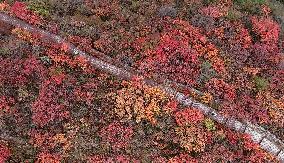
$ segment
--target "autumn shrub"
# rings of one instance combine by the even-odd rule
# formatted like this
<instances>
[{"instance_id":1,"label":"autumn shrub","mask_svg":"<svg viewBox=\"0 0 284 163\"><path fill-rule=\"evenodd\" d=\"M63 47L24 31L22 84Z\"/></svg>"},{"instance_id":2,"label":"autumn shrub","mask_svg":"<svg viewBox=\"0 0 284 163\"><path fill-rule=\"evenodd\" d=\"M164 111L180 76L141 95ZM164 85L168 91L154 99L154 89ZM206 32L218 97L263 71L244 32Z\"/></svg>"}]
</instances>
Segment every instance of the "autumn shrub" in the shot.
<instances>
[{"instance_id":1,"label":"autumn shrub","mask_svg":"<svg viewBox=\"0 0 284 163\"><path fill-rule=\"evenodd\" d=\"M44 0L32 0L28 2L28 4L27 8L32 11L33 11L38 14L45 17L48 17L50 13L50 7L48 1Z\"/></svg>"},{"instance_id":2,"label":"autumn shrub","mask_svg":"<svg viewBox=\"0 0 284 163\"><path fill-rule=\"evenodd\" d=\"M164 106L163 110L170 115L178 110L178 102L174 100L171 101L170 101Z\"/></svg>"},{"instance_id":3,"label":"autumn shrub","mask_svg":"<svg viewBox=\"0 0 284 163\"><path fill-rule=\"evenodd\" d=\"M0 163L5 163L11 155L11 151L10 150L7 146L0 144Z\"/></svg>"},{"instance_id":4,"label":"autumn shrub","mask_svg":"<svg viewBox=\"0 0 284 163\"><path fill-rule=\"evenodd\" d=\"M189 49L186 40L186 36L181 35L179 41L176 35L180 35L179 31L172 31L163 35L161 38L160 44L151 55L154 57L150 57L143 61L139 67L142 70L147 73L148 72L153 73L151 72L164 74L170 79L177 81L181 83L192 84L194 83L199 73L198 53L194 49Z\"/></svg>"},{"instance_id":5,"label":"autumn shrub","mask_svg":"<svg viewBox=\"0 0 284 163\"><path fill-rule=\"evenodd\" d=\"M189 152L200 152L204 151L205 147L206 132L205 131L202 127L192 125L192 126L181 127L177 127L175 130L178 137L179 143L182 148Z\"/></svg>"},{"instance_id":6,"label":"autumn shrub","mask_svg":"<svg viewBox=\"0 0 284 163\"><path fill-rule=\"evenodd\" d=\"M269 84L270 90L272 90L274 95L279 98L282 98L284 93L284 86L283 81L284 83L284 76L283 78L284 72L283 70L279 70L277 71L276 71L272 77L271 82Z\"/></svg>"},{"instance_id":7,"label":"autumn shrub","mask_svg":"<svg viewBox=\"0 0 284 163\"><path fill-rule=\"evenodd\" d=\"M206 132L203 127L198 125L200 123L204 120L204 115L199 111L191 108L187 108L176 112L174 115L176 122L179 127L175 128L175 131L178 137L178 141L181 147L186 149L187 151L192 152L192 151L199 152L203 151L205 147L206 139Z\"/></svg>"},{"instance_id":8,"label":"autumn shrub","mask_svg":"<svg viewBox=\"0 0 284 163\"><path fill-rule=\"evenodd\" d=\"M222 11L222 8L215 6L210 6L212 5L205 7L200 9L200 10L199 12L203 15L208 16L214 18L219 18L223 16L224 15L225 15L224 11Z\"/></svg>"},{"instance_id":9,"label":"autumn shrub","mask_svg":"<svg viewBox=\"0 0 284 163\"><path fill-rule=\"evenodd\" d=\"M204 115L199 111L193 108L187 108L180 111L177 111L174 115L176 121L179 127L180 126L187 126L192 124L196 124L202 121L203 121L204 117Z\"/></svg>"},{"instance_id":10,"label":"autumn shrub","mask_svg":"<svg viewBox=\"0 0 284 163\"><path fill-rule=\"evenodd\" d=\"M1 102L0 107L0 115L4 113L8 113L11 112L11 106L15 104L15 102L14 98L5 96L0 96L0 104Z\"/></svg>"},{"instance_id":11,"label":"autumn shrub","mask_svg":"<svg viewBox=\"0 0 284 163\"><path fill-rule=\"evenodd\" d=\"M209 92L219 99L224 100L232 101L233 100L236 98L236 91L234 87L234 86L231 85L222 80L222 79L213 78L208 82L207 82L205 87L207 88Z\"/></svg>"},{"instance_id":12,"label":"autumn shrub","mask_svg":"<svg viewBox=\"0 0 284 163\"><path fill-rule=\"evenodd\" d=\"M68 89L66 89L66 85L61 86L61 88L57 86L61 85L62 79L58 79L58 81L51 81L47 80L43 82L41 87L39 91L39 95L37 99L33 102L32 107L33 116L32 118L34 123L37 125L42 127L48 124L48 123L56 120L57 121L63 120L69 117L68 104L68 100L71 100L70 96L70 93L68 93Z\"/></svg>"},{"instance_id":13,"label":"autumn shrub","mask_svg":"<svg viewBox=\"0 0 284 163\"><path fill-rule=\"evenodd\" d=\"M29 82L27 81L33 78L37 78L40 80L42 79L46 72L43 65L33 56L29 55L26 57L20 57L16 56L16 57L12 59L10 58L0 58L1 67L3 66L0 71L1 76L0 79L0 83L4 85L7 84L17 86L23 86Z\"/></svg>"},{"instance_id":14,"label":"autumn shrub","mask_svg":"<svg viewBox=\"0 0 284 163\"><path fill-rule=\"evenodd\" d=\"M157 43L153 44L150 48L149 47L137 62L138 69L148 76L155 76L155 74L160 74L167 78L183 84L192 85L196 85L200 72L200 61L204 59L208 60L212 65L213 69L217 72L222 74L225 70L224 63L221 57L220 57L218 49L212 44L208 42L207 38L203 35L201 33L199 29L194 27L188 23L184 21L180 20L169 20L165 22L164 29ZM141 48L136 48L137 49L143 49Z\"/></svg>"},{"instance_id":15,"label":"autumn shrub","mask_svg":"<svg viewBox=\"0 0 284 163\"><path fill-rule=\"evenodd\" d=\"M259 145L254 143L250 137L251 136L249 136L245 134L244 135L243 134L241 138L242 140L242 144L245 150L247 150L250 156L251 157L247 157L246 160L252 162L263 162L267 160L271 160L272 158L270 154L266 153L262 150L260 149Z\"/></svg>"},{"instance_id":16,"label":"autumn shrub","mask_svg":"<svg viewBox=\"0 0 284 163\"><path fill-rule=\"evenodd\" d=\"M253 80L255 84L256 89L259 91L263 91L263 90L267 89L268 85L269 85L269 81L267 79L257 76L256 75L253 79Z\"/></svg>"},{"instance_id":17,"label":"autumn shrub","mask_svg":"<svg viewBox=\"0 0 284 163\"><path fill-rule=\"evenodd\" d=\"M247 62L252 64L250 65L255 65L255 67L261 67L265 69L272 69L275 67L271 66L279 63L278 56L279 58L279 50L276 44L274 44L256 43L255 45L254 43L253 49L250 56L248 60L250 60Z\"/></svg>"},{"instance_id":18,"label":"autumn shrub","mask_svg":"<svg viewBox=\"0 0 284 163\"><path fill-rule=\"evenodd\" d=\"M103 142L108 143L112 146L111 147L114 151L122 149L127 149L127 148L131 142L134 130L133 132L133 130L131 126L126 126L118 122L112 122L112 123L104 127L100 130L99 135L102 139Z\"/></svg>"},{"instance_id":19,"label":"autumn shrub","mask_svg":"<svg viewBox=\"0 0 284 163\"><path fill-rule=\"evenodd\" d=\"M143 84L127 83L126 82L126 86L115 93L111 95L115 102L115 106L114 111L119 118L123 120L131 120L133 117L137 123L141 122L142 120L146 120L154 124L156 123L156 116L160 115L162 111L162 104L167 101L167 98L164 92L163 92L158 88L154 87L150 87Z\"/></svg>"},{"instance_id":20,"label":"autumn shrub","mask_svg":"<svg viewBox=\"0 0 284 163\"><path fill-rule=\"evenodd\" d=\"M274 44L278 42L279 38L280 29L280 25L276 22L270 18L260 17L262 18L252 17L251 20L254 33L255 31L261 38L261 40L260 41L267 44Z\"/></svg>"},{"instance_id":21,"label":"autumn shrub","mask_svg":"<svg viewBox=\"0 0 284 163\"><path fill-rule=\"evenodd\" d=\"M116 162L121 163L129 163L135 160L131 159L130 160L130 156L120 154L120 155L109 156L101 155L93 155L88 157L88 161L86 162L91 163L102 163L107 162L112 163Z\"/></svg>"},{"instance_id":22,"label":"autumn shrub","mask_svg":"<svg viewBox=\"0 0 284 163\"><path fill-rule=\"evenodd\" d=\"M46 162L51 163L60 163L61 161L60 156L48 153L49 152L42 152L38 154L37 159L35 162L38 163L48 163Z\"/></svg>"},{"instance_id":23,"label":"autumn shrub","mask_svg":"<svg viewBox=\"0 0 284 163\"><path fill-rule=\"evenodd\" d=\"M237 117L241 119L245 119L250 120L250 121L255 123L257 122L262 124L265 123L269 123L270 121L269 115L268 112L268 108L263 107L263 105L264 99L250 96L245 94L241 94L236 103L236 104L223 103L222 106L222 112L226 114L227 115L232 115ZM237 110L237 112L234 112L234 110Z\"/></svg>"},{"instance_id":24,"label":"autumn shrub","mask_svg":"<svg viewBox=\"0 0 284 163\"><path fill-rule=\"evenodd\" d=\"M40 16L33 12L28 9L27 5L23 2L16 1L12 6L11 9L11 13L16 14L14 15L21 19L26 21L31 24L38 25L42 23L42 21L40 17Z\"/></svg>"},{"instance_id":25,"label":"autumn shrub","mask_svg":"<svg viewBox=\"0 0 284 163\"><path fill-rule=\"evenodd\" d=\"M284 125L284 106L283 97L279 99L277 98L279 97L274 97L274 95L270 94L267 93L265 96L265 105L264 105L268 110L269 117L274 124L278 127L283 127Z\"/></svg>"},{"instance_id":26,"label":"autumn shrub","mask_svg":"<svg viewBox=\"0 0 284 163\"><path fill-rule=\"evenodd\" d=\"M169 163L179 163L184 162L197 163L198 161L198 160L192 157L187 153L182 153L174 157L169 159L168 162Z\"/></svg>"},{"instance_id":27,"label":"autumn shrub","mask_svg":"<svg viewBox=\"0 0 284 163\"><path fill-rule=\"evenodd\" d=\"M107 74L97 75L99 71L91 67L83 57L73 55L69 53L70 45L65 43L61 44L42 42L37 34L28 32L23 29L14 28L12 34L22 40L19 44L25 44L20 48L0 56L0 115L4 117L0 121L1 130L11 129L6 132L16 139L22 137L27 146L14 146L17 150L31 148L21 158L33 156L35 162L139 162L136 157L146 162L271 162L270 157L247 137L227 129L207 118L200 112L191 107L185 108L169 97L157 87L150 87L140 81L122 82ZM78 0L52 0L47 6L46 1L30 0L26 2L15 2L10 11L11 14L33 25L38 25L55 33L67 35L67 39L81 50L87 52L96 57L94 49L128 65L136 67L141 75L157 79L169 79L182 84L196 87L204 92L199 94L186 90L181 91L199 101L218 109L224 116L232 116L241 120L248 120L268 127L272 126L283 127L283 73L276 68L280 51L279 44L279 25L269 16L270 10L257 1L235 1L235 5L240 4L243 11L254 12L260 10L263 17L250 16L245 12L240 12L238 6L232 6L232 0L205 1L199 0L176 1L172 0L154 1L108 0L104 1ZM10 155L18 159L18 153L3 152L0 144L0 163L3 156L6 161ZM93 37L87 34L85 26L96 26ZM9 6L0 2L0 10L9 11ZM89 37L69 35L71 33L82 33ZM45 22L41 19L46 16L53 18ZM176 3L180 3L173 7L167 7ZM250 18L250 22L246 22L246 17ZM191 22L186 21L190 16Z\"/></svg>"}]
</instances>

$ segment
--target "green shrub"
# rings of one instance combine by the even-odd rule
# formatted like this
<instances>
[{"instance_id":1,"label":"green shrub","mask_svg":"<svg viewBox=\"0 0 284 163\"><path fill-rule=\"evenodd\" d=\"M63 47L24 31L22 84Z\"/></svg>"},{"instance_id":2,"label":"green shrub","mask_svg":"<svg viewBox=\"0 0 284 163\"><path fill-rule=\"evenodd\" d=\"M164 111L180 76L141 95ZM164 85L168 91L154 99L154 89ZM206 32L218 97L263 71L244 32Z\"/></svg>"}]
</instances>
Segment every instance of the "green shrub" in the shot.
<instances>
[{"instance_id":1,"label":"green shrub","mask_svg":"<svg viewBox=\"0 0 284 163\"><path fill-rule=\"evenodd\" d=\"M29 9L37 13L42 16L46 17L49 16L50 12L49 14L49 5L47 0L32 0L28 2L28 9Z\"/></svg>"},{"instance_id":2,"label":"green shrub","mask_svg":"<svg viewBox=\"0 0 284 163\"><path fill-rule=\"evenodd\" d=\"M217 74L215 70L213 68L210 62L208 61L204 61L201 65L201 71L198 81L200 84L204 84L212 78L216 76Z\"/></svg>"},{"instance_id":3,"label":"green shrub","mask_svg":"<svg viewBox=\"0 0 284 163\"><path fill-rule=\"evenodd\" d=\"M203 0L203 3L206 5L212 4L217 2L219 0Z\"/></svg>"},{"instance_id":4,"label":"green shrub","mask_svg":"<svg viewBox=\"0 0 284 163\"><path fill-rule=\"evenodd\" d=\"M262 91L266 89L269 83L268 80L262 77L255 76L253 79L255 86L257 90L258 91Z\"/></svg>"},{"instance_id":5,"label":"green shrub","mask_svg":"<svg viewBox=\"0 0 284 163\"><path fill-rule=\"evenodd\" d=\"M261 5L266 3L266 0L234 0L234 3L239 6L241 10L245 11L251 14L259 14L260 12L260 7Z\"/></svg>"},{"instance_id":6,"label":"green shrub","mask_svg":"<svg viewBox=\"0 0 284 163\"><path fill-rule=\"evenodd\" d=\"M255 4L253 5L258 4L263 4L267 1L263 0L234 0L234 3L237 3L241 5L247 5L250 4L248 5Z\"/></svg>"},{"instance_id":7,"label":"green shrub","mask_svg":"<svg viewBox=\"0 0 284 163\"><path fill-rule=\"evenodd\" d=\"M0 48L0 56L7 56L9 53L9 49L5 48Z\"/></svg>"},{"instance_id":8,"label":"green shrub","mask_svg":"<svg viewBox=\"0 0 284 163\"><path fill-rule=\"evenodd\" d=\"M207 130L212 131L216 130L215 124L214 121L208 118L207 117L204 121L204 124Z\"/></svg>"},{"instance_id":9,"label":"green shrub","mask_svg":"<svg viewBox=\"0 0 284 163\"><path fill-rule=\"evenodd\" d=\"M232 21L236 21L236 20L240 19L240 15L235 12L237 11L235 11L231 9L232 10L229 10L226 16L227 19Z\"/></svg>"}]
</instances>

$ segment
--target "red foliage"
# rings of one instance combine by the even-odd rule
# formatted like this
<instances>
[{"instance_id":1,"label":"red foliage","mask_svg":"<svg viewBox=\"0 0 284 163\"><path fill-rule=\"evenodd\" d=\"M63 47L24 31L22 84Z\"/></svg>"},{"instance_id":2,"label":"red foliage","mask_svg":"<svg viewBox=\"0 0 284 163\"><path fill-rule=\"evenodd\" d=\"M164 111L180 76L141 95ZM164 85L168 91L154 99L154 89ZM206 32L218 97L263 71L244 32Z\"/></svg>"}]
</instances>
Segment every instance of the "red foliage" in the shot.
<instances>
[{"instance_id":1,"label":"red foliage","mask_svg":"<svg viewBox=\"0 0 284 163\"><path fill-rule=\"evenodd\" d=\"M204 120L204 115L199 111L195 109L191 108L189 108L176 112L174 116L176 121L179 126L184 126L192 124L196 124Z\"/></svg>"},{"instance_id":2,"label":"red foliage","mask_svg":"<svg viewBox=\"0 0 284 163\"><path fill-rule=\"evenodd\" d=\"M59 155L54 155L47 152L42 152L37 155L37 159L35 163L60 163L61 161L61 159Z\"/></svg>"},{"instance_id":3,"label":"red foliage","mask_svg":"<svg viewBox=\"0 0 284 163\"><path fill-rule=\"evenodd\" d=\"M130 156L124 155L118 155L110 157L108 157L100 155L96 155L88 157L88 163L106 163L104 162L113 163L127 163L134 162L134 163L137 161L133 160L132 160L128 157Z\"/></svg>"},{"instance_id":4,"label":"red foliage","mask_svg":"<svg viewBox=\"0 0 284 163\"><path fill-rule=\"evenodd\" d=\"M37 14L33 12L28 10L26 4L24 2L20 2L16 1L11 8L11 13L15 14L16 17L17 15L17 17L26 21L31 24L35 24L36 25L41 24L41 18Z\"/></svg>"},{"instance_id":5,"label":"red foliage","mask_svg":"<svg viewBox=\"0 0 284 163\"><path fill-rule=\"evenodd\" d=\"M32 110L33 114L32 118L34 123L42 127L49 123L50 122L55 120L59 121L65 119L69 117L69 113L67 110L67 101L59 101L62 100L67 100L68 98L68 94L66 89L64 86L60 88L60 87L55 86L57 85L52 82L47 80L43 82L39 92L39 96L36 101L32 104Z\"/></svg>"},{"instance_id":6,"label":"red foliage","mask_svg":"<svg viewBox=\"0 0 284 163\"><path fill-rule=\"evenodd\" d=\"M214 69L215 70L219 73L223 73L226 71L224 62L220 56L219 57L219 52L216 46L209 42L206 36L202 35L200 29L193 26L187 22L186 21L178 20L174 20L173 23L176 26L178 26L178 30L179 29L188 36L189 39L187 40L189 43L190 47L191 47L198 52L199 56L202 56L210 61Z\"/></svg>"},{"instance_id":7,"label":"red foliage","mask_svg":"<svg viewBox=\"0 0 284 163\"><path fill-rule=\"evenodd\" d=\"M52 135L51 134L46 132L44 133L38 130L37 130L31 129L33 130L30 130L28 134L29 134L30 138L30 142L33 146L38 148L42 150L47 150L53 147L53 143L51 143L50 139Z\"/></svg>"},{"instance_id":8,"label":"red foliage","mask_svg":"<svg viewBox=\"0 0 284 163\"><path fill-rule=\"evenodd\" d=\"M221 112L226 115L233 116L242 119L248 120L252 122L265 123L271 122L270 121L268 110L264 107L262 107L262 105L264 101L260 99L255 99L252 97L243 93L242 93L236 102L237 103L231 103L230 101L222 103L222 110Z\"/></svg>"},{"instance_id":9,"label":"red foliage","mask_svg":"<svg viewBox=\"0 0 284 163\"><path fill-rule=\"evenodd\" d=\"M253 27L253 29L259 36L260 34L261 39L260 41L264 43L272 44L276 44L278 42L279 38L280 31L280 27L278 23L274 21L270 18L262 18L252 17L251 19Z\"/></svg>"},{"instance_id":10,"label":"red foliage","mask_svg":"<svg viewBox=\"0 0 284 163\"><path fill-rule=\"evenodd\" d=\"M244 134L243 137L243 141L244 139L243 144L244 148L247 150L252 151L250 150L255 150L259 148L259 146L250 139L252 138L248 135Z\"/></svg>"},{"instance_id":11,"label":"red foliage","mask_svg":"<svg viewBox=\"0 0 284 163\"><path fill-rule=\"evenodd\" d=\"M230 43L232 45L236 44L240 44L242 47L247 48L251 47L252 45L252 39L249 33L248 29L245 28L244 25L240 24L236 24L234 25L236 28L236 35L233 40L235 40Z\"/></svg>"},{"instance_id":12,"label":"red foliage","mask_svg":"<svg viewBox=\"0 0 284 163\"><path fill-rule=\"evenodd\" d=\"M275 92L275 96L276 95L280 98L282 98L284 94L284 70L277 70L279 71L274 72L274 74L270 83L270 89L274 91Z\"/></svg>"},{"instance_id":13,"label":"red foliage","mask_svg":"<svg viewBox=\"0 0 284 163\"><path fill-rule=\"evenodd\" d=\"M5 163L10 156L11 156L11 152L8 147L4 146L5 145L0 144L0 163Z\"/></svg>"},{"instance_id":14,"label":"red foliage","mask_svg":"<svg viewBox=\"0 0 284 163\"><path fill-rule=\"evenodd\" d=\"M175 101L172 101L168 102L165 108L164 109L169 112L171 113L177 111L178 107L178 102L174 100Z\"/></svg>"},{"instance_id":15,"label":"red foliage","mask_svg":"<svg viewBox=\"0 0 284 163\"><path fill-rule=\"evenodd\" d=\"M2 112L9 112L10 110L11 105L14 105L15 101L14 98L10 97L2 96L0 96L0 116Z\"/></svg>"},{"instance_id":16,"label":"red foliage","mask_svg":"<svg viewBox=\"0 0 284 163\"><path fill-rule=\"evenodd\" d=\"M275 65L279 63L279 49L277 45L275 44L274 44L256 43L252 48L252 52L250 56L250 60L252 61L252 65L257 65L255 66L260 67L266 69L274 69Z\"/></svg>"},{"instance_id":17,"label":"red foliage","mask_svg":"<svg viewBox=\"0 0 284 163\"><path fill-rule=\"evenodd\" d=\"M65 43L61 44L56 44L46 45L46 55L50 57L56 65L59 65L68 66L72 68L79 68L84 70L84 72L91 73L95 71L94 67L93 69L92 67L83 56L78 55L72 56L69 54L68 53L70 49L70 45Z\"/></svg>"},{"instance_id":18,"label":"red foliage","mask_svg":"<svg viewBox=\"0 0 284 163\"><path fill-rule=\"evenodd\" d=\"M230 130L227 130L226 135L227 133L227 138L231 144L236 145L237 145L237 144L239 140L239 139L238 135Z\"/></svg>"},{"instance_id":19,"label":"red foliage","mask_svg":"<svg viewBox=\"0 0 284 163\"><path fill-rule=\"evenodd\" d=\"M184 33L178 30L174 30L169 32L162 34L160 42L158 46L154 50L150 52L148 58L140 62L139 69L144 71L146 73L157 73L165 75L170 79L181 83L190 84L194 84L199 74L199 58L198 60L199 54L195 50L189 47L188 41L189 37Z\"/></svg>"},{"instance_id":20,"label":"red foliage","mask_svg":"<svg viewBox=\"0 0 284 163\"><path fill-rule=\"evenodd\" d=\"M99 135L102 139L102 141L110 143L113 150L117 150L125 148L128 146L131 140L133 135L133 131L132 127L127 127L118 122L113 122L107 126L102 128L99 133Z\"/></svg>"},{"instance_id":21,"label":"red foliage","mask_svg":"<svg viewBox=\"0 0 284 163\"><path fill-rule=\"evenodd\" d=\"M199 12L204 15L214 18L218 18L224 15L220 10L220 8L215 6L206 6L208 7L201 8Z\"/></svg>"},{"instance_id":22,"label":"red foliage","mask_svg":"<svg viewBox=\"0 0 284 163\"><path fill-rule=\"evenodd\" d=\"M21 72L21 66L23 63L23 61L17 58L18 59L4 59L0 58L0 82L1 84L8 83L12 85L23 85L25 84L27 80L25 76L21 73L18 72Z\"/></svg>"},{"instance_id":23,"label":"red foliage","mask_svg":"<svg viewBox=\"0 0 284 163\"><path fill-rule=\"evenodd\" d=\"M89 38L83 38L79 36L71 36L69 39L69 41L79 48L83 51L90 52L90 51L92 48L92 40Z\"/></svg>"},{"instance_id":24,"label":"red foliage","mask_svg":"<svg viewBox=\"0 0 284 163\"><path fill-rule=\"evenodd\" d=\"M92 101L94 98L95 92L92 90L95 90L97 87L96 79L91 79L86 83L84 84L80 87L75 88L74 93L75 96L77 101L83 101L90 105Z\"/></svg>"},{"instance_id":25,"label":"red foliage","mask_svg":"<svg viewBox=\"0 0 284 163\"><path fill-rule=\"evenodd\" d=\"M23 65L22 69L23 73L24 74L28 76L33 75L33 73L35 73L39 76L38 77L42 78L45 74L46 72L45 68L40 62L34 55L29 55L31 56L27 56L29 57L25 59Z\"/></svg>"},{"instance_id":26,"label":"red foliage","mask_svg":"<svg viewBox=\"0 0 284 163\"><path fill-rule=\"evenodd\" d=\"M245 134L243 136L242 134L243 144L244 149L250 152L250 156L246 157L245 159L250 162L263 162L267 161L267 158L269 158L268 154L265 152L261 150L260 151L260 146L252 141L252 140L249 135Z\"/></svg>"},{"instance_id":27,"label":"red foliage","mask_svg":"<svg viewBox=\"0 0 284 163\"><path fill-rule=\"evenodd\" d=\"M180 154L172 158L167 162L169 163L198 163L198 160L192 157L188 154L182 154L184 153Z\"/></svg>"},{"instance_id":28,"label":"red foliage","mask_svg":"<svg viewBox=\"0 0 284 163\"><path fill-rule=\"evenodd\" d=\"M10 58L0 58L0 82L1 84L5 84L21 86L26 84L31 77L37 77L38 79L42 79L41 78L45 73L46 72L44 68L36 58L32 56L27 56L29 57L25 58L16 57L12 59Z\"/></svg>"},{"instance_id":29,"label":"red foliage","mask_svg":"<svg viewBox=\"0 0 284 163\"><path fill-rule=\"evenodd\" d=\"M235 99L236 97L235 88L231 85L227 83L222 79L212 78L205 86L209 92L220 99L231 101Z\"/></svg>"}]
</instances>

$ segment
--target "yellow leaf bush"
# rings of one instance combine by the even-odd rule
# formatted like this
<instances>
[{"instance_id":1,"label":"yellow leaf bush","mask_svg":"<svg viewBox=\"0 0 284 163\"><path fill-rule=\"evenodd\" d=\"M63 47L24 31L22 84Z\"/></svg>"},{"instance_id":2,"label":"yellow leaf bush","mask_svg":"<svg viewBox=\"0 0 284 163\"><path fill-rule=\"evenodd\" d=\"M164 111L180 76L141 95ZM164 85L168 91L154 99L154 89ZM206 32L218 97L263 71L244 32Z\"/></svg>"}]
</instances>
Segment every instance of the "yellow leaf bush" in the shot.
<instances>
[{"instance_id":1,"label":"yellow leaf bush","mask_svg":"<svg viewBox=\"0 0 284 163\"><path fill-rule=\"evenodd\" d=\"M177 127L175 130L175 131L179 138L179 142L180 146L190 152L194 151L195 152L200 152L204 151L205 147L206 133L202 127L191 125L192 126L187 126Z\"/></svg>"},{"instance_id":2,"label":"yellow leaf bush","mask_svg":"<svg viewBox=\"0 0 284 163\"><path fill-rule=\"evenodd\" d=\"M161 112L162 105L164 105L167 100L166 94L156 87L150 87L142 84L138 84L133 82L127 82L123 88L119 90L115 93L113 93L109 96L114 100L115 106L114 111L115 113L120 119L125 120L129 120L133 118L134 118L137 123L141 122L142 120L146 120L154 124L156 123L156 116L158 116Z\"/></svg>"}]
</instances>

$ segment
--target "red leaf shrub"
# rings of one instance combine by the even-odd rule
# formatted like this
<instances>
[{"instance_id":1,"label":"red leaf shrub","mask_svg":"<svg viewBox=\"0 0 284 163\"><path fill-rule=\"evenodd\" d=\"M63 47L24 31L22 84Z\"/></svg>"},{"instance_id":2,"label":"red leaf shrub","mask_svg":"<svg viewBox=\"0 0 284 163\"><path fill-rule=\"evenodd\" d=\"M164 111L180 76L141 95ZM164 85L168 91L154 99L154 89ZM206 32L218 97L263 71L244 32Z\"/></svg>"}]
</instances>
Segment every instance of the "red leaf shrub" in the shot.
<instances>
[{"instance_id":1,"label":"red leaf shrub","mask_svg":"<svg viewBox=\"0 0 284 163\"><path fill-rule=\"evenodd\" d=\"M83 51L90 52L90 51L92 48L92 40L89 38L85 38L78 36L71 36L69 39L69 41L79 48Z\"/></svg>"},{"instance_id":2,"label":"red leaf shrub","mask_svg":"<svg viewBox=\"0 0 284 163\"><path fill-rule=\"evenodd\" d=\"M215 70L219 73L223 73L226 71L223 59L220 57L219 52L219 51L216 46L212 43L208 41L207 37L202 34L200 29L193 26L187 22L186 21L178 20L174 20L173 23L176 26L190 38L186 41L188 41L190 46L191 47L198 52L199 56L201 56L210 61L214 69Z\"/></svg>"},{"instance_id":3,"label":"red leaf shrub","mask_svg":"<svg viewBox=\"0 0 284 163\"><path fill-rule=\"evenodd\" d=\"M60 163L61 161L61 159L59 155L57 155L51 154L47 152L42 152L37 155L37 159L35 163Z\"/></svg>"},{"instance_id":4,"label":"red leaf shrub","mask_svg":"<svg viewBox=\"0 0 284 163\"><path fill-rule=\"evenodd\" d=\"M136 161L135 160L131 160L129 156L125 155L118 155L110 157L108 157L101 155L96 155L88 157L88 163L106 163L104 162L113 163L129 163L131 162L136 163Z\"/></svg>"},{"instance_id":5,"label":"red leaf shrub","mask_svg":"<svg viewBox=\"0 0 284 163\"><path fill-rule=\"evenodd\" d=\"M5 163L10 156L11 156L11 152L8 147L4 146L5 145L0 144L0 163Z\"/></svg>"},{"instance_id":6,"label":"red leaf shrub","mask_svg":"<svg viewBox=\"0 0 284 163\"><path fill-rule=\"evenodd\" d=\"M212 6L206 6L208 7L204 7L199 10L200 13L207 16L214 18L219 18L223 16L225 14L221 11L220 7Z\"/></svg>"},{"instance_id":7,"label":"red leaf shrub","mask_svg":"<svg viewBox=\"0 0 284 163\"><path fill-rule=\"evenodd\" d=\"M261 99L255 99L252 97L243 93L242 93L235 103L228 102L224 102L222 105L222 110L221 112L226 115L237 117L241 119L248 120L255 123L257 122L260 123L268 123L271 121L270 120L267 107L263 107L263 103L265 102Z\"/></svg>"},{"instance_id":8,"label":"red leaf shrub","mask_svg":"<svg viewBox=\"0 0 284 163\"><path fill-rule=\"evenodd\" d=\"M284 94L284 70L279 70L275 72L270 83L270 89L273 90L274 94L279 98L282 98Z\"/></svg>"},{"instance_id":9,"label":"red leaf shrub","mask_svg":"<svg viewBox=\"0 0 284 163\"><path fill-rule=\"evenodd\" d=\"M66 89L64 86L60 88L55 84L52 82L47 80L43 82L39 92L39 95L37 99L32 105L32 110L33 114L32 118L34 123L42 127L46 125L50 122L55 120L59 121L65 119L69 117L69 112L67 108L67 106L68 102L66 100L68 100L68 94ZM59 100L65 100L61 101Z\"/></svg>"},{"instance_id":10,"label":"red leaf shrub","mask_svg":"<svg viewBox=\"0 0 284 163\"><path fill-rule=\"evenodd\" d=\"M29 11L25 3L23 2L16 1L11 8L11 13L15 14L16 17L17 15L17 17L26 21L31 24L37 25L41 24L41 19L38 14L31 12L33 11Z\"/></svg>"},{"instance_id":11,"label":"red leaf shrub","mask_svg":"<svg viewBox=\"0 0 284 163\"><path fill-rule=\"evenodd\" d=\"M199 111L195 109L191 108L189 108L176 112L174 116L176 121L179 126L185 126L198 123L204 120L204 115Z\"/></svg>"},{"instance_id":12,"label":"red leaf shrub","mask_svg":"<svg viewBox=\"0 0 284 163\"><path fill-rule=\"evenodd\" d=\"M19 59L20 58L14 59L9 59L11 58L4 59L0 58L0 83L3 84L18 85L25 85L25 84L27 81L26 77L21 73L18 73L22 71L21 65L23 64L23 60Z\"/></svg>"},{"instance_id":13,"label":"red leaf shrub","mask_svg":"<svg viewBox=\"0 0 284 163\"><path fill-rule=\"evenodd\" d=\"M148 57L140 62L139 69L147 74L156 73L162 74L166 76L170 79L181 83L190 84L194 84L199 74L199 58L198 60L199 54L195 50L189 47L187 40L189 39L187 35L178 30L174 30L167 33L162 34L160 42L158 46L152 51L150 53Z\"/></svg>"},{"instance_id":14,"label":"red leaf shrub","mask_svg":"<svg viewBox=\"0 0 284 163\"><path fill-rule=\"evenodd\" d=\"M278 42L279 38L280 31L280 27L278 23L274 21L270 18L262 18L252 17L251 19L253 27L254 32L256 32L261 38L261 40L260 41L267 44L275 44Z\"/></svg>"},{"instance_id":15,"label":"red leaf shrub","mask_svg":"<svg viewBox=\"0 0 284 163\"><path fill-rule=\"evenodd\" d=\"M198 160L192 157L188 154L184 153L182 153L178 155L170 159L169 159L168 163L185 163L183 162L190 163L198 163Z\"/></svg>"},{"instance_id":16,"label":"red leaf shrub","mask_svg":"<svg viewBox=\"0 0 284 163\"><path fill-rule=\"evenodd\" d=\"M118 150L127 148L129 144L131 141L133 135L133 131L132 127L127 127L118 122L113 122L107 126L104 127L100 130L99 135L102 139L102 141L110 143L113 150Z\"/></svg>"},{"instance_id":17,"label":"red leaf shrub","mask_svg":"<svg viewBox=\"0 0 284 163\"><path fill-rule=\"evenodd\" d=\"M178 107L178 102L174 100L169 102L168 102L164 109L165 109L166 112L172 113L176 111L177 111Z\"/></svg>"},{"instance_id":18,"label":"red leaf shrub","mask_svg":"<svg viewBox=\"0 0 284 163\"><path fill-rule=\"evenodd\" d=\"M236 145L237 145L237 144L239 140L239 139L238 135L233 132L234 131L228 130L226 133L227 138L231 144Z\"/></svg>"},{"instance_id":19,"label":"red leaf shrub","mask_svg":"<svg viewBox=\"0 0 284 163\"><path fill-rule=\"evenodd\" d=\"M43 65L33 56L29 56L26 58L21 58L17 56L14 58L0 58L0 83L3 84L7 84L11 86L23 86L27 83L30 78L35 78L35 77L39 80L41 80L44 75L45 75L46 71Z\"/></svg>"},{"instance_id":20,"label":"red leaf shrub","mask_svg":"<svg viewBox=\"0 0 284 163\"><path fill-rule=\"evenodd\" d=\"M235 88L231 85L227 83L221 79L213 78L208 81L205 86L209 92L215 96L219 99L230 101L233 101L236 97L236 95Z\"/></svg>"},{"instance_id":21,"label":"red leaf shrub","mask_svg":"<svg viewBox=\"0 0 284 163\"><path fill-rule=\"evenodd\" d=\"M12 97L0 96L0 116L3 111L5 113L10 111L11 104L12 105L16 104L15 103L15 101Z\"/></svg>"},{"instance_id":22,"label":"red leaf shrub","mask_svg":"<svg viewBox=\"0 0 284 163\"><path fill-rule=\"evenodd\" d=\"M266 69L274 69L275 64L278 64L279 62L279 50L277 45L275 44L257 43L252 46L252 50L249 60L252 66L253 65Z\"/></svg>"}]
</instances>

